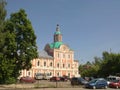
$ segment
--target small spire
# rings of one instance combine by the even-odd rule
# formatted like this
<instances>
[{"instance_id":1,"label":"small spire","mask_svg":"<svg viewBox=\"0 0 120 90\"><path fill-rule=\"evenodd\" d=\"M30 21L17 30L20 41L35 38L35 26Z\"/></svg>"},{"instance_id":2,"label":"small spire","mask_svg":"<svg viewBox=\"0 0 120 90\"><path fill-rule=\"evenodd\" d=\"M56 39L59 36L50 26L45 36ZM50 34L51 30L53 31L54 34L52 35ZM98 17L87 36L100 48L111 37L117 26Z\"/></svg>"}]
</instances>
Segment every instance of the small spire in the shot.
<instances>
[{"instance_id":1,"label":"small spire","mask_svg":"<svg viewBox=\"0 0 120 90\"><path fill-rule=\"evenodd\" d=\"M54 42L62 42L62 35L60 31L59 24L57 24L56 31L54 34Z\"/></svg>"},{"instance_id":2,"label":"small spire","mask_svg":"<svg viewBox=\"0 0 120 90\"><path fill-rule=\"evenodd\" d=\"M59 26L59 24L57 24L56 31L60 31Z\"/></svg>"},{"instance_id":3,"label":"small spire","mask_svg":"<svg viewBox=\"0 0 120 90\"><path fill-rule=\"evenodd\" d=\"M59 26L59 24L56 25Z\"/></svg>"}]
</instances>

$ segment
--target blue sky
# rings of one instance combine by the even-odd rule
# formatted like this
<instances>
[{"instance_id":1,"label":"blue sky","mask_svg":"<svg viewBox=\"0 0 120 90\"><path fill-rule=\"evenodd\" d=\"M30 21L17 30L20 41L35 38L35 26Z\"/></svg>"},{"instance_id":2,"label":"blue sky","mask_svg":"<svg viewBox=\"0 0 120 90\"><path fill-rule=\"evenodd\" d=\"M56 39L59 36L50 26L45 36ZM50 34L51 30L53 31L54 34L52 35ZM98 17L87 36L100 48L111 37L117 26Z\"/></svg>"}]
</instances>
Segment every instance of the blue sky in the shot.
<instances>
[{"instance_id":1,"label":"blue sky","mask_svg":"<svg viewBox=\"0 0 120 90\"><path fill-rule=\"evenodd\" d=\"M75 54L75 59L79 60L80 63L84 63L87 61L93 61L95 56L100 57L102 57L102 53L103 51L107 51L109 52L111 47L111 51L115 53L120 53L120 0L6 0L7 2L7 7L6 5L8 19L10 15L10 14L16 12L21 8L25 9L26 12L28 16L28 18L32 23L32 25L35 31L35 33L37 37L37 44L39 51L42 51L47 43L52 43L53 41L53 35L56 29L56 25L58 24L60 25L60 29L63 36L63 43L67 44L70 48L74 50Z\"/></svg>"}]
</instances>

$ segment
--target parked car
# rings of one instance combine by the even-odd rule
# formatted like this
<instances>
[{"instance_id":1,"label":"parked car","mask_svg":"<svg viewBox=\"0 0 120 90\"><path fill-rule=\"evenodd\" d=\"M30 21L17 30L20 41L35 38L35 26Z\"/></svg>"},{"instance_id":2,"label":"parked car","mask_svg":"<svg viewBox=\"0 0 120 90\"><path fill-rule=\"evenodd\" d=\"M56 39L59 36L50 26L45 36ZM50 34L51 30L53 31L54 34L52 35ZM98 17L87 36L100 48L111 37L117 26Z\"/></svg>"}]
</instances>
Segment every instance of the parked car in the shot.
<instances>
[{"instance_id":1,"label":"parked car","mask_svg":"<svg viewBox=\"0 0 120 90\"><path fill-rule=\"evenodd\" d=\"M50 81L60 81L60 77L59 77L54 76L50 78Z\"/></svg>"},{"instance_id":2,"label":"parked car","mask_svg":"<svg viewBox=\"0 0 120 90\"><path fill-rule=\"evenodd\" d=\"M107 77L106 79L108 82L108 86L112 81L119 80L120 80L120 77L116 76L113 76L111 75Z\"/></svg>"},{"instance_id":3,"label":"parked car","mask_svg":"<svg viewBox=\"0 0 120 90\"><path fill-rule=\"evenodd\" d=\"M45 73L43 79L48 80L52 77L50 73Z\"/></svg>"},{"instance_id":4,"label":"parked car","mask_svg":"<svg viewBox=\"0 0 120 90\"><path fill-rule=\"evenodd\" d=\"M115 80L109 83L109 87L114 88L120 88L120 80Z\"/></svg>"},{"instance_id":5,"label":"parked car","mask_svg":"<svg viewBox=\"0 0 120 90\"><path fill-rule=\"evenodd\" d=\"M95 78L93 77L84 77L85 80L90 81Z\"/></svg>"},{"instance_id":6,"label":"parked car","mask_svg":"<svg viewBox=\"0 0 120 90\"><path fill-rule=\"evenodd\" d=\"M60 79L60 81L68 81L68 79L64 77L59 77Z\"/></svg>"},{"instance_id":7,"label":"parked car","mask_svg":"<svg viewBox=\"0 0 120 90\"><path fill-rule=\"evenodd\" d=\"M89 82L86 81L86 80L80 77L75 77L71 78L71 85L83 85Z\"/></svg>"},{"instance_id":8,"label":"parked car","mask_svg":"<svg viewBox=\"0 0 120 90\"><path fill-rule=\"evenodd\" d=\"M103 78L96 78L98 79L94 79L90 81L86 84L85 85L86 88L94 88L92 89L101 88L105 88L106 89L108 87L107 80L106 80Z\"/></svg>"},{"instance_id":9,"label":"parked car","mask_svg":"<svg viewBox=\"0 0 120 90\"><path fill-rule=\"evenodd\" d=\"M20 82L25 83L34 83L35 81L35 79L31 77L27 76L26 77L22 77L20 78Z\"/></svg>"},{"instance_id":10,"label":"parked car","mask_svg":"<svg viewBox=\"0 0 120 90\"><path fill-rule=\"evenodd\" d=\"M51 77L50 73L36 73L35 75L35 79L38 80L44 80L42 79L46 80L49 80L52 76Z\"/></svg>"},{"instance_id":11,"label":"parked car","mask_svg":"<svg viewBox=\"0 0 120 90\"><path fill-rule=\"evenodd\" d=\"M41 73L36 73L35 75L35 79L38 80L42 80L43 78L43 74Z\"/></svg>"}]
</instances>

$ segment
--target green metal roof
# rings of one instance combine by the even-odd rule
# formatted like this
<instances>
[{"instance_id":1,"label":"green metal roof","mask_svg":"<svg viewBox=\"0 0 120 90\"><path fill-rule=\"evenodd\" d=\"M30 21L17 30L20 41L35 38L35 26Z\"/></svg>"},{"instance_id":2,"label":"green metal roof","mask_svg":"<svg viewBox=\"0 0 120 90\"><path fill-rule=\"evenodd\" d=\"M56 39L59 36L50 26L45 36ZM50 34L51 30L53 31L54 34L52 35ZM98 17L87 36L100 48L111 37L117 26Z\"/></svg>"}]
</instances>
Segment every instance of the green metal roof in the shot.
<instances>
[{"instance_id":1,"label":"green metal roof","mask_svg":"<svg viewBox=\"0 0 120 90\"><path fill-rule=\"evenodd\" d=\"M56 48L58 48L64 43L60 42L55 42L50 44L49 44L51 49Z\"/></svg>"},{"instance_id":2,"label":"green metal roof","mask_svg":"<svg viewBox=\"0 0 120 90\"><path fill-rule=\"evenodd\" d=\"M60 31L56 31L55 34L55 35L60 34L62 33Z\"/></svg>"}]
</instances>

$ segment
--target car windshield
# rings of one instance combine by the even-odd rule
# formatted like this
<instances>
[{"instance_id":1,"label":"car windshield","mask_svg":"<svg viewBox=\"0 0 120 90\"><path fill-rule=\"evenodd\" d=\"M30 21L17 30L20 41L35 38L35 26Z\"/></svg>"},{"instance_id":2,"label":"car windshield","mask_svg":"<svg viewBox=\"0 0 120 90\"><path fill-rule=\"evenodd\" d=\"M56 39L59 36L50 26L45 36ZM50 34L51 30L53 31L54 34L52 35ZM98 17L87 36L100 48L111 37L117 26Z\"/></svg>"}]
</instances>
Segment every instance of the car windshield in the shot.
<instances>
[{"instance_id":1,"label":"car windshield","mask_svg":"<svg viewBox=\"0 0 120 90\"><path fill-rule=\"evenodd\" d=\"M79 80L84 81L86 81L82 78L79 78Z\"/></svg>"},{"instance_id":2,"label":"car windshield","mask_svg":"<svg viewBox=\"0 0 120 90\"><path fill-rule=\"evenodd\" d=\"M118 80L113 80L112 82L116 83L120 81Z\"/></svg>"},{"instance_id":3,"label":"car windshield","mask_svg":"<svg viewBox=\"0 0 120 90\"><path fill-rule=\"evenodd\" d=\"M72 78L72 80L77 80L79 78Z\"/></svg>"},{"instance_id":4,"label":"car windshield","mask_svg":"<svg viewBox=\"0 0 120 90\"><path fill-rule=\"evenodd\" d=\"M42 76L42 74L41 73L37 73L36 76Z\"/></svg>"},{"instance_id":5,"label":"car windshield","mask_svg":"<svg viewBox=\"0 0 120 90\"><path fill-rule=\"evenodd\" d=\"M89 82L90 83L94 83L98 80L96 79L94 79Z\"/></svg>"}]
</instances>

